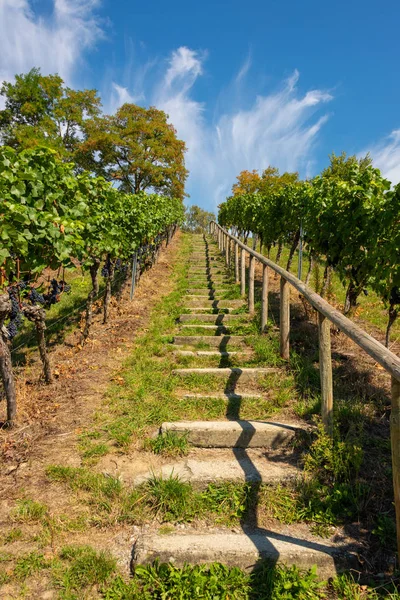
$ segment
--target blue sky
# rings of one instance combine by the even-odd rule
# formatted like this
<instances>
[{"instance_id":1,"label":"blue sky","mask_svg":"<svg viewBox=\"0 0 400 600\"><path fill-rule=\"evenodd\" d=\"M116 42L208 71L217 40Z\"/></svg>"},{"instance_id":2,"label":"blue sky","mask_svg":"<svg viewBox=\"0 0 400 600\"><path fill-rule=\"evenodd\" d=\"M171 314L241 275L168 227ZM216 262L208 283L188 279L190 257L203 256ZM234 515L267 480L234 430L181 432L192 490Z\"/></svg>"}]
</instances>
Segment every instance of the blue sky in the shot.
<instances>
[{"instance_id":1,"label":"blue sky","mask_svg":"<svg viewBox=\"0 0 400 600\"><path fill-rule=\"evenodd\" d=\"M101 95L105 112L111 112L127 100L146 106L152 104L164 109L188 146L187 165L190 170L188 201L212 210L228 194L236 175L243 169L262 169L271 164L282 169L299 170L303 177L315 175L325 166L332 151L362 154L370 150L376 164L392 182L400 181L400 35L400 3L392 0L381 3L370 0L338 0L334 3L312 0L191 2L178 0L141 2L123 0L0 0L0 80L11 80L14 74L28 71L33 66L40 66L43 73L59 73L71 87L96 87Z\"/></svg>"}]
</instances>

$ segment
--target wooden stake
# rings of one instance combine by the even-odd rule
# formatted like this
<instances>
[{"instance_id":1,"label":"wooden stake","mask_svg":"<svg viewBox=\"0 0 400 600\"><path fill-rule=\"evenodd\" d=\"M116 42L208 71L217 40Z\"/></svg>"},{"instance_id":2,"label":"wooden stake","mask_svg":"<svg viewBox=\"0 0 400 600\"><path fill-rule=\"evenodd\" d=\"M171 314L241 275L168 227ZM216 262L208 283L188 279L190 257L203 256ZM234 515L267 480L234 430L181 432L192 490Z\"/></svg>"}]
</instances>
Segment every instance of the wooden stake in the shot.
<instances>
[{"instance_id":1,"label":"wooden stake","mask_svg":"<svg viewBox=\"0 0 400 600\"><path fill-rule=\"evenodd\" d=\"M288 360L289 358L289 345L290 323L290 289L289 284L283 276L281 276L280 285L280 354L283 359Z\"/></svg>"},{"instance_id":2,"label":"wooden stake","mask_svg":"<svg viewBox=\"0 0 400 600\"><path fill-rule=\"evenodd\" d=\"M234 247L235 267L235 280L236 284L239 284L240 283L239 272L239 250L237 242L234 242Z\"/></svg>"},{"instance_id":3,"label":"wooden stake","mask_svg":"<svg viewBox=\"0 0 400 600\"><path fill-rule=\"evenodd\" d=\"M322 416L322 421L327 432L331 437L333 434L333 393L332 372L331 351L330 324L329 320L322 314L318 312L319 340L319 363L321 387L322 404L321 408Z\"/></svg>"},{"instance_id":4,"label":"wooden stake","mask_svg":"<svg viewBox=\"0 0 400 600\"><path fill-rule=\"evenodd\" d=\"M269 280L268 266L263 264L263 273L262 294L262 298L261 321L261 333L264 333L267 324L268 316L268 286Z\"/></svg>"},{"instance_id":5,"label":"wooden stake","mask_svg":"<svg viewBox=\"0 0 400 600\"><path fill-rule=\"evenodd\" d=\"M256 260L254 256L250 256L249 275L249 283L248 302L248 306L249 314L252 315L254 314L254 287L255 265L255 260Z\"/></svg>"},{"instance_id":6,"label":"wooden stake","mask_svg":"<svg viewBox=\"0 0 400 600\"><path fill-rule=\"evenodd\" d=\"M246 259L245 252L246 252L242 247L241 252L241 276L240 280L241 288L241 296L245 296L246 284Z\"/></svg>"},{"instance_id":7,"label":"wooden stake","mask_svg":"<svg viewBox=\"0 0 400 600\"><path fill-rule=\"evenodd\" d=\"M391 406L390 427L391 437L392 459L393 486L394 490L394 498L396 517L397 543L398 556L400 556L400 382L392 376L391 385Z\"/></svg>"}]
</instances>

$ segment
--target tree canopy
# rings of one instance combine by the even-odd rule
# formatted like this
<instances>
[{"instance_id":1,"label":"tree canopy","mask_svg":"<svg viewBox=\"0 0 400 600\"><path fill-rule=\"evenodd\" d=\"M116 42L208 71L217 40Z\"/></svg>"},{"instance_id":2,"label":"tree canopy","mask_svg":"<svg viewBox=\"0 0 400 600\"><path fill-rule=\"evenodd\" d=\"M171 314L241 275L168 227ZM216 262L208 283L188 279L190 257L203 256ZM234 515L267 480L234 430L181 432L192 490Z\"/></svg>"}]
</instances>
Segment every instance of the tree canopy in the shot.
<instances>
[{"instance_id":1,"label":"tree canopy","mask_svg":"<svg viewBox=\"0 0 400 600\"><path fill-rule=\"evenodd\" d=\"M185 232L186 231L193 233L201 233L206 231L209 224L212 220L216 220L216 217L214 213L207 211L196 205L193 205L186 208L184 224L182 228Z\"/></svg>"},{"instance_id":2,"label":"tree canopy","mask_svg":"<svg viewBox=\"0 0 400 600\"><path fill-rule=\"evenodd\" d=\"M72 155L80 143L80 134L85 120L94 117L99 114L101 103L96 90L74 90L65 86L61 77L56 74L46 76L42 75L39 69L35 68L28 73L16 75L15 82L3 82L0 93L5 99L5 109L0 111L0 138L3 144L20 150L37 146L43 146L55 149L60 156Z\"/></svg>"},{"instance_id":3,"label":"tree canopy","mask_svg":"<svg viewBox=\"0 0 400 600\"><path fill-rule=\"evenodd\" d=\"M188 173L184 165L185 143L178 139L174 127L168 122L166 113L154 107L146 108L128 103L119 108L115 115L98 116L85 122L85 139L80 148L78 161L83 166L110 181L119 181L121 190L134 194L150 189L160 194L183 198L185 181Z\"/></svg>"}]
</instances>

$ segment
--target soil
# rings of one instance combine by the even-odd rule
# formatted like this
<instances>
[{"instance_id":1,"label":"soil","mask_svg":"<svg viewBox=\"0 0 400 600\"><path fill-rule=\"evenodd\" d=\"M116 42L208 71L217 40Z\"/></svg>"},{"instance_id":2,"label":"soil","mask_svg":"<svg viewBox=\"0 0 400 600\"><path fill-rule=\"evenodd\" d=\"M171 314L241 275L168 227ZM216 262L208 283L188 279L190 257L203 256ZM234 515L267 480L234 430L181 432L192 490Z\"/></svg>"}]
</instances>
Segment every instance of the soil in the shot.
<instances>
[{"instance_id":1,"label":"soil","mask_svg":"<svg viewBox=\"0 0 400 600\"><path fill-rule=\"evenodd\" d=\"M103 326L101 309L96 313L90 337L83 348L80 344L80 330L75 330L67 336L64 343L54 348L50 355L56 378L53 384L45 385L41 379L41 364L38 357L17 375L18 398L18 421L11 430L3 429L0 433L1 468L0 475L0 536L10 525L9 516L17 498L25 497L32 498L72 517L82 511L82 505L72 499L71 495L58 494L49 486L44 474L45 466L51 464L81 466L81 459L77 449L78 435L92 422L94 414L100 410L111 382L118 381L118 374L138 337L145 332L152 308L161 298L172 290L171 274L179 244L179 231L167 248L163 247L156 265L142 275L133 300L128 299L130 291L127 285L120 305L113 303L108 324ZM115 528L111 546L117 557L122 557L122 547L125 563L130 534L128 529ZM94 533L91 529L91 542L98 548L110 548L109 534L99 531ZM73 533L73 543L87 543L86 534ZM29 543L25 541L12 544L18 555L18 544L24 552L29 551ZM130 465L140 464L140 471L145 467L142 452L140 462L129 456Z\"/></svg>"}]
</instances>

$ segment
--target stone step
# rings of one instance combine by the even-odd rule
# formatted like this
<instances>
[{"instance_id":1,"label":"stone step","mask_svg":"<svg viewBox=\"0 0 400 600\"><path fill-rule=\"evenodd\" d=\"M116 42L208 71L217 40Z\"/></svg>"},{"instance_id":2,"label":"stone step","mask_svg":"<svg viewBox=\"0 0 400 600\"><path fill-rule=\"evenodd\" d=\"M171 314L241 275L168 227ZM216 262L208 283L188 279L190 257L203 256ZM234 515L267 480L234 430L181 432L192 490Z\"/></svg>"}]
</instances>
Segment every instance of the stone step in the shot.
<instances>
[{"instance_id":1,"label":"stone step","mask_svg":"<svg viewBox=\"0 0 400 600\"><path fill-rule=\"evenodd\" d=\"M260 378L273 373L277 373L281 372L281 369L272 367L268 368L261 368L257 367L253 368L227 367L222 368L220 367L207 367L203 368L186 368L174 369L172 373L181 377L185 377L195 375L206 375L229 380L229 382L236 383L241 382L256 381Z\"/></svg>"},{"instance_id":2,"label":"stone step","mask_svg":"<svg viewBox=\"0 0 400 600\"><path fill-rule=\"evenodd\" d=\"M234 300L224 299L210 299L199 297L190 297L186 296L185 299L193 307L223 308L224 309L228 307L234 307L236 309L244 305L245 301L241 299Z\"/></svg>"},{"instance_id":3,"label":"stone step","mask_svg":"<svg viewBox=\"0 0 400 600\"><path fill-rule=\"evenodd\" d=\"M195 295L216 294L221 294L229 292L229 288L225 288L221 286L216 287L215 285L213 286L206 286L198 288L188 288L187 291L187 295Z\"/></svg>"},{"instance_id":4,"label":"stone step","mask_svg":"<svg viewBox=\"0 0 400 600\"><path fill-rule=\"evenodd\" d=\"M214 356L218 356L222 358L228 358L232 356L239 355L237 354L243 355L243 353L235 351L231 352L225 351L199 351L181 350L177 350L173 353L179 356L197 356L201 357Z\"/></svg>"},{"instance_id":5,"label":"stone step","mask_svg":"<svg viewBox=\"0 0 400 600\"><path fill-rule=\"evenodd\" d=\"M286 446L302 428L298 425L292 424L282 424L277 422L238 420L229 420L225 421L188 421L163 423L160 429L160 435L164 434L168 431L187 436L189 443L197 447L210 448L246 448L250 447L257 448L276 448Z\"/></svg>"},{"instance_id":6,"label":"stone step","mask_svg":"<svg viewBox=\"0 0 400 600\"><path fill-rule=\"evenodd\" d=\"M226 321L232 322L241 320L244 317L241 315L219 314L204 314L198 313L200 314L183 314L178 318L182 322L186 322L191 321L194 319L198 319L204 322L212 322L217 324L221 322L228 322Z\"/></svg>"},{"instance_id":7,"label":"stone step","mask_svg":"<svg viewBox=\"0 0 400 600\"><path fill-rule=\"evenodd\" d=\"M168 535L152 533L144 533L138 536L132 552L132 565L151 564L157 559L162 563L172 562L178 568L186 564L204 564L218 562L231 567L235 566L247 571L253 570L263 560L288 566L296 566L307 571L312 565L316 565L319 579L325 580L350 567L356 568L358 564L356 550L345 539L341 542L334 542L311 536L303 528L291 528L286 527L283 532L264 530L234 533L230 530L200 532L196 530L177 531ZM298 529L303 532L299 537Z\"/></svg>"},{"instance_id":8,"label":"stone step","mask_svg":"<svg viewBox=\"0 0 400 600\"><path fill-rule=\"evenodd\" d=\"M133 485L139 485L155 476L164 478L177 477L182 481L192 482L196 487L202 487L212 482L232 481L239 482L251 482L274 483L294 479L301 474L301 470L289 462L280 454L278 461L271 460L265 455L265 450L253 449L206 449L198 448L191 451L189 457L151 469L134 477Z\"/></svg>"},{"instance_id":9,"label":"stone step","mask_svg":"<svg viewBox=\"0 0 400 600\"><path fill-rule=\"evenodd\" d=\"M204 300L204 302L203 306L209 306L211 309L216 303L220 308L225 308L224 305L229 306L234 306L238 308L239 307L243 305L247 301L243 298L239 298L241 299L224 299L215 301L211 300Z\"/></svg>"},{"instance_id":10,"label":"stone step","mask_svg":"<svg viewBox=\"0 0 400 600\"><path fill-rule=\"evenodd\" d=\"M202 336L198 335L188 336L178 336L180 335L174 337L174 344L183 345L194 345L200 343L204 343L209 345L213 347L218 347L224 351L227 345L238 345L242 344L245 339L245 336L234 336L230 335L218 336Z\"/></svg>"},{"instance_id":11,"label":"stone step","mask_svg":"<svg viewBox=\"0 0 400 600\"><path fill-rule=\"evenodd\" d=\"M181 329L199 329L218 332L222 333L226 333L229 331L229 327L226 326L222 324L223 325L219 325L197 324L193 323L191 324L183 324L181 325Z\"/></svg>"},{"instance_id":12,"label":"stone step","mask_svg":"<svg viewBox=\"0 0 400 600\"><path fill-rule=\"evenodd\" d=\"M209 394L205 393L185 393L181 396L186 399L224 399L228 401L237 401L249 399L255 399L262 400L262 395L252 392L231 393L227 392L214 392Z\"/></svg>"},{"instance_id":13,"label":"stone step","mask_svg":"<svg viewBox=\"0 0 400 600\"><path fill-rule=\"evenodd\" d=\"M197 313L204 311L205 316L207 314L218 316L221 315L229 314L238 309L235 307L226 307L219 309L218 308L199 306L196 305L191 307L183 307L183 310L189 311L193 311ZM230 315L233 316L247 316L247 313L242 313L239 315ZM219 312L219 310L225 311L227 312ZM212 311L211 313L208 311Z\"/></svg>"}]
</instances>

